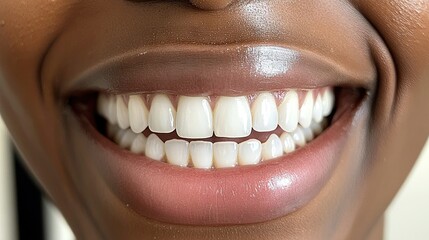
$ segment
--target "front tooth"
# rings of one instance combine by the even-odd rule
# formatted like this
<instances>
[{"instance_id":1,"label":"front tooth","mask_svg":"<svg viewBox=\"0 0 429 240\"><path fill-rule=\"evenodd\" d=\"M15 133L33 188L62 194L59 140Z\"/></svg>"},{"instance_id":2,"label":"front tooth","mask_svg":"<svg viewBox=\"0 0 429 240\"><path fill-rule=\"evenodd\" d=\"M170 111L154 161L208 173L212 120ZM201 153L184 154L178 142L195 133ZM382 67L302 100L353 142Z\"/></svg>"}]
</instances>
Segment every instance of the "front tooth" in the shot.
<instances>
[{"instance_id":1,"label":"front tooth","mask_svg":"<svg viewBox=\"0 0 429 240\"><path fill-rule=\"evenodd\" d=\"M110 97L109 95L108 111L108 115L107 120L108 120L111 125L112 123L112 125L117 123L117 111L116 96L112 95Z\"/></svg>"},{"instance_id":2,"label":"front tooth","mask_svg":"<svg viewBox=\"0 0 429 240\"><path fill-rule=\"evenodd\" d=\"M193 165L194 168L198 168L207 169L211 168L213 164L213 143L204 141L192 141L189 145L189 150Z\"/></svg>"},{"instance_id":3,"label":"front tooth","mask_svg":"<svg viewBox=\"0 0 429 240\"><path fill-rule=\"evenodd\" d=\"M213 133L213 121L212 110L209 102L207 98L203 97L191 97L181 96L179 100L177 111L176 120L176 130L179 137L193 139L198 138L205 138L212 137Z\"/></svg>"},{"instance_id":4,"label":"front tooth","mask_svg":"<svg viewBox=\"0 0 429 240\"><path fill-rule=\"evenodd\" d=\"M151 159L160 161L164 158L165 152L164 148L164 144L160 138L155 134L152 134L147 138L145 150L145 155Z\"/></svg>"},{"instance_id":5,"label":"front tooth","mask_svg":"<svg viewBox=\"0 0 429 240\"><path fill-rule=\"evenodd\" d=\"M237 147L237 143L235 142L217 142L213 144L214 166L217 168L225 168L232 167L236 166L237 162L237 153L238 155Z\"/></svg>"},{"instance_id":6,"label":"front tooth","mask_svg":"<svg viewBox=\"0 0 429 240\"><path fill-rule=\"evenodd\" d=\"M100 115L107 119L109 115L109 98L106 94L102 94L100 93L98 97L97 104L97 110Z\"/></svg>"},{"instance_id":7,"label":"front tooth","mask_svg":"<svg viewBox=\"0 0 429 240\"><path fill-rule=\"evenodd\" d=\"M127 105L126 105L122 96L117 96L116 103L117 118L118 124L120 128L125 129L129 128L130 124L129 123L129 117Z\"/></svg>"},{"instance_id":8,"label":"front tooth","mask_svg":"<svg viewBox=\"0 0 429 240\"><path fill-rule=\"evenodd\" d=\"M255 139L251 139L246 141L239 144L238 147L239 148L238 153L238 161L239 165L251 165L258 164L260 161L262 157L262 149L261 142Z\"/></svg>"},{"instance_id":9,"label":"front tooth","mask_svg":"<svg viewBox=\"0 0 429 240\"><path fill-rule=\"evenodd\" d=\"M314 134L311 128L310 127L308 128L304 128L302 129L306 142L309 142L314 139Z\"/></svg>"},{"instance_id":10,"label":"front tooth","mask_svg":"<svg viewBox=\"0 0 429 240\"><path fill-rule=\"evenodd\" d=\"M322 99L320 95L319 93L314 104L313 113L313 120L317 122L318 122L322 121L323 117L323 104Z\"/></svg>"},{"instance_id":11,"label":"front tooth","mask_svg":"<svg viewBox=\"0 0 429 240\"><path fill-rule=\"evenodd\" d=\"M141 133L137 135L137 136L132 143L130 149L130 151L136 154L142 154L146 151L145 150L147 139L142 133Z\"/></svg>"},{"instance_id":12,"label":"front tooth","mask_svg":"<svg viewBox=\"0 0 429 240\"><path fill-rule=\"evenodd\" d=\"M214 129L215 135L219 137L223 137L236 138L249 136L251 132L252 127L251 118L251 113L247 98L243 96L244 97L220 97L217 102L214 112Z\"/></svg>"},{"instance_id":13,"label":"front tooth","mask_svg":"<svg viewBox=\"0 0 429 240\"><path fill-rule=\"evenodd\" d=\"M129 97L128 107L129 115L129 120L131 129L136 133L140 133L144 131L147 128L148 124L148 110L146 106L146 105L141 97L136 95L134 95Z\"/></svg>"},{"instance_id":14,"label":"front tooth","mask_svg":"<svg viewBox=\"0 0 429 240\"><path fill-rule=\"evenodd\" d=\"M176 111L167 95L163 94L158 94L153 98L150 110L148 120L149 128L152 132L161 133L169 133L175 131L175 123Z\"/></svg>"},{"instance_id":15,"label":"front tooth","mask_svg":"<svg viewBox=\"0 0 429 240\"><path fill-rule=\"evenodd\" d=\"M305 128L310 126L312 120L313 112L313 105L314 101L313 97L313 93L312 91L308 91L306 95L302 106L301 106L299 118L299 122L301 126Z\"/></svg>"},{"instance_id":16,"label":"front tooth","mask_svg":"<svg viewBox=\"0 0 429 240\"><path fill-rule=\"evenodd\" d=\"M335 96L331 87L325 90L325 91L322 98L323 112L323 116L326 117L330 115L333 109L335 101Z\"/></svg>"},{"instance_id":17,"label":"front tooth","mask_svg":"<svg viewBox=\"0 0 429 240\"><path fill-rule=\"evenodd\" d=\"M282 142L283 150L286 153L290 153L294 151L295 151L296 148L295 143L293 138L290 134L285 132L285 133L282 134L280 138L281 142Z\"/></svg>"},{"instance_id":18,"label":"front tooth","mask_svg":"<svg viewBox=\"0 0 429 240\"><path fill-rule=\"evenodd\" d=\"M280 139L277 135L273 134L272 133L266 142L262 144L262 156L263 160L269 160L283 155L283 150L282 143Z\"/></svg>"},{"instance_id":19,"label":"front tooth","mask_svg":"<svg viewBox=\"0 0 429 240\"><path fill-rule=\"evenodd\" d=\"M252 105L252 109L253 127L254 130L260 132L267 132L272 131L277 128L278 122L278 113L277 108L276 101L274 97L271 93L261 93L256 99Z\"/></svg>"},{"instance_id":20,"label":"front tooth","mask_svg":"<svg viewBox=\"0 0 429 240\"><path fill-rule=\"evenodd\" d=\"M295 145L301 147L305 146L306 142L304 133L301 127L298 127L292 134L293 140L294 138Z\"/></svg>"},{"instance_id":21,"label":"front tooth","mask_svg":"<svg viewBox=\"0 0 429 240\"><path fill-rule=\"evenodd\" d=\"M297 128L299 117L299 99L298 95L296 91L289 91L285 96L282 102L278 107L279 119L278 121L280 126L283 130L288 132L292 132Z\"/></svg>"},{"instance_id":22,"label":"front tooth","mask_svg":"<svg viewBox=\"0 0 429 240\"><path fill-rule=\"evenodd\" d=\"M188 166L189 162L189 151L188 147L189 143L188 142L184 140L173 139L165 142L165 151L167 160L170 164L179 166L184 167Z\"/></svg>"},{"instance_id":23,"label":"front tooth","mask_svg":"<svg viewBox=\"0 0 429 240\"><path fill-rule=\"evenodd\" d=\"M126 149L130 148L133 142L136 137L136 134L130 130L125 130L125 132L119 140L118 145L123 148L127 148Z\"/></svg>"}]
</instances>

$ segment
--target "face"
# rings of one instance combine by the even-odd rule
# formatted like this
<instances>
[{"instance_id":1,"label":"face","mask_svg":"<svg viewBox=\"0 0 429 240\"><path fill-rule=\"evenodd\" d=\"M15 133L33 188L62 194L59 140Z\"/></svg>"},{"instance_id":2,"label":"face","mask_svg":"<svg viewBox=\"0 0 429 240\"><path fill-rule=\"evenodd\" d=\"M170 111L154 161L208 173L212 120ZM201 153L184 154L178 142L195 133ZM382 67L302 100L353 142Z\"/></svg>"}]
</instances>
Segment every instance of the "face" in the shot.
<instances>
[{"instance_id":1,"label":"face","mask_svg":"<svg viewBox=\"0 0 429 240\"><path fill-rule=\"evenodd\" d=\"M2 0L0 6L0 112L28 167L45 191L62 211L78 238L87 239L219 239L381 239L383 213L412 167L429 133L429 96L429 0L305 1L235 1L227 0L137 1L113 0L14 1Z\"/></svg>"}]
</instances>

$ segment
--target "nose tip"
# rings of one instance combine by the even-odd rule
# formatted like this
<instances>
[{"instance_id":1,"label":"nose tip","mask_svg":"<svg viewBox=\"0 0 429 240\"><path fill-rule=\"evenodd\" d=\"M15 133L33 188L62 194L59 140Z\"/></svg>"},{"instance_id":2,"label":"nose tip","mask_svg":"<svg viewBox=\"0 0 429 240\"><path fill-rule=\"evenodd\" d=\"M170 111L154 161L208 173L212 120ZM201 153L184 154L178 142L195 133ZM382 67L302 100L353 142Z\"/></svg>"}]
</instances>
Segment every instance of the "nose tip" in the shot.
<instances>
[{"instance_id":1,"label":"nose tip","mask_svg":"<svg viewBox=\"0 0 429 240\"><path fill-rule=\"evenodd\" d=\"M225 8L233 2L235 0L190 0L191 3L198 8L202 9L203 10L220 10Z\"/></svg>"}]
</instances>

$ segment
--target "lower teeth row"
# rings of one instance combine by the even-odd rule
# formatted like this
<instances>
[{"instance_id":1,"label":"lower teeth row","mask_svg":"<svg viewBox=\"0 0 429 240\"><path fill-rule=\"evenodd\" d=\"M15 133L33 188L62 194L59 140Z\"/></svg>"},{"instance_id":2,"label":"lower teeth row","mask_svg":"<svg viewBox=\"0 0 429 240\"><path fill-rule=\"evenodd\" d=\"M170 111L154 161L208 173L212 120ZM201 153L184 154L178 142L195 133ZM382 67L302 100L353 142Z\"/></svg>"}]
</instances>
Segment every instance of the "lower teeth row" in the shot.
<instances>
[{"instance_id":1,"label":"lower teeth row","mask_svg":"<svg viewBox=\"0 0 429 240\"><path fill-rule=\"evenodd\" d=\"M129 129L123 130L116 125L108 124L108 136L122 148L126 149L135 154L140 154L157 161L162 161L174 165L182 167L191 167L204 169L217 168L226 168L238 166L259 164L262 161L271 160L293 152L297 149L304 146L322 132L327 127L327 119L320 122L313 121L308 128L298 126L295 131L290 133L284 131L281 135L271 134L267 140L263 143L256 139L250 139L240 143L232 141L223 141L214 143L207 141L188 141L181 139L172 139L164 142L155 134L151 134L147 137L142 133L137 134Z\"/></svg>"}]
</instances>

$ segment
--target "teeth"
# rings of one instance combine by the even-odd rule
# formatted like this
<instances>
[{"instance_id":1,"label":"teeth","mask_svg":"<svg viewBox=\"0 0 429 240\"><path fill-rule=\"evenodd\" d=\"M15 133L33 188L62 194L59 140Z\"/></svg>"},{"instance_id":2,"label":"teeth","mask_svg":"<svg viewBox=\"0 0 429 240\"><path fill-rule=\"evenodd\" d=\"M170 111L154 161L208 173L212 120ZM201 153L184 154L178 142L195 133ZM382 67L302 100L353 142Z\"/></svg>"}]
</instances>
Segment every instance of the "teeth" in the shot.
<instances>
[{"instance_id":1,"label":"teeth","mask_svg":"<svg viewBox=\"0 0 429 240\"><path fill-rule=\"evenodd\" d=\"M322 99L320 95L319 93L314 104L313 113L313 119L315 122L319 122L322 121L323 117L323 104Z\"/></svg>"},{"instance_id":2,"label":"teeth","mask_svg":"<svg viewBox=\"0 0 429 240\"><path fill-rule=\"evenodd\" d=\"M335 102L335 96L333 92L332 88L328 88L324 93L322 98L323 112L323 116L326 117L330 115L333 109Z\"/></svg>"},{"instance_id":3,"label":"teeth","mask_svg":"<svg viewBox=\"0 0 429 240\"><path fill-rule=\"evenodd\" d=\"M130 126L133 132L137 133L141 133L142 132L147 128L148 124L148 110L143 100L140 96L135 96L135 95L129 97L128 108L128 110Z\"/></svg>"},{"instance_id":4,"label":"teeth","mask_svg":"<svg viewBox=\"0 0 429 240\"><path fill-rule=\"evenodd\" d=\"M311 129L315 135L319 135L323 130L322 123L320 122L312 122L312 124L310 126Z\"/></svg>"},{"instance_id":5,"label":"teeth","mask_svg":"<svg viewBox=\"0 0 429 240\"><path fill-rule=\"evenodd\" d=\"M292 134L292 136L296 146L302 147L305 146L306 142L305 136L302 128L299 126Z\"/></svg>"},{"instance_id":6,"label":"teeth","mask_svg":"<svg viewBox=\"0 0 429 240\"><path fill-rule=\"evenodd\" d=\"M250 108L246 97L220 97L217 102L214 112L214 131L216 136L219 137L237 138L249 136L251 132L252 126L251 120L252 121Z\"/></svg>"},{"instance_id":7,"label":"teeth","mask_svg":"<svg viewBox=\"0 0 429 240\"><path fill-rule=\"evenodd\" d=\"M107 120L108 120L110 124L116 124L117 122L117 110L116 97L112 95L109 97L108 106L108 115Z\"/></svg>"},{"instance_id":8,"label":"teeth","mask_svg":"<svg viewBox=\"0 0 429 240\"><path fill-rule=\"evenodd\" d=\"M313 114L313 101L314 103L313 97L313 93L312 91L308 91L306 95L303 103L300 110L299 121L300 125L305 128L310 126Z\"/></svg>"},{"instance_id":9,"label":"teeth","mask_svg":"<svg viewBox=\"0 0 429 240\"><path fill-rule=\"evenodd\" d=\"M214 164L216 168L225 168L232 167L236 166L237 162L237 143L235 142L217 142L213 144L213 146Z\"/></svg>"},{"instance_id":10,"label":"teeth","mask_svg":"<svg viewBox=\"0 0 429 240\"><path fill-rule=\"evenodd\" d=\"M251 165L258 164L260 161L262 157L262 146L260 141L255 139L251 139L246 141L239 144L238 147L238 164L241 165Z\"/></svg>"},{"instance_id":11,"label":"teeth","mask_svg":"<svg viewBox=\"0 0 429 240\"><path fill-rule=\"evenodd\" d=\"M274 97L271 93L261 93L256 99L252 105L253 129L259 132L267 132L272 131L277 128L278 122L278 113L277 108L276 101Z\"/></svg>"},{"instance_id":12,"label":"teeth","mask_svg":"<svg viewBox=\"0 0 429 240\"><path fill-rule=\"evenodd\" d=\"M209 102L207 98L203 97L189 97L181 96L179 100L177 111L176 120L176 130L179 137L192 139L212 137L213 133L213 121L212 110Z\"/></svg>"},{"instance_id":13,"label":"teeth","mask_svg":"<svg viewBox=\"0 0 429 240\"><path fill-rule=\"evenodd\" d=\"M282 143L280 139L277 135L273 134L272 134L265 143L262 144L262 156L263 160L269 160L283 155L283 150Z\"/></svg>"},{"instance_id":14,"label":"teeth","mask_svg":"<svg viewBox=\"0 0 429 240\"><path fill-rule=\"evenodd\" d=\"M310 129L312 128L302 128L302 129L306 142L308 142L314 139L314 134L312 130Z\"/></svg>"},{"instance_id":15,"label":"teeth","mask_svg":"<svg viewBox=\"0 0 429 240\"><path fill-rule=\"evenodd\" d=\"M155 134L151 134L147 139L146 143L145 154L148 157L154 160L156 160L160 161L164 158L165 152L164 148L164 144L160 138Z\"/></svg>"},{"instance_id":16,"label":"teeth","mask_svg":"<svg viewBox=\"0 0 429 240\"><path fill-rule=\"evenodd\" d=\"M117 96L116 100L116 104L117 120L118 124L121 129L126 129L130 127L128 113L128 109L124 101L123 97L119 96Z\"/></svg>"},{"instance_id":17,"label":"teeth","mask_svg":"<svg viewBox=\"0 0 429 240\"><path fill-rule=\"evenodd\" d=\"M147 139L144 135L140 133L140 134L137 135L131 145L130 150L132 152L136 154L143 154L145 151Z\"/></svg>"},{"instance_id":18,"label":"teeth","mask_svg":"<svg viewBox=\"0 0 429 240\"><path fill-rule=\"evenodd\" d=\"M163 94L158 94L153 98L150 110L148 119L149 127L152 132L161 133L169 133L175 131L175 122L176 112L170 100L167 95Z\"/></svg>"},{"instance_id":19,"label":"teeth","mask_svg":"<svg viewBox=\"0 0 429 240\"><path fill-rule=\"evenodd\" d=\"M295 151L296 148L295 143L293 138L290 134L285 132L281 135L280 139L282 143L284 153L290 153L294 151Z\"/></svg>"},{"instance_id":20,"label":"teeth","mask_svg":"<svg viewBox=\"0 0 429 240\"><path fill-rule=\"evenodd\" d=\"M189 152L188 147L189 143L187 141L183 140L173 139L174 140L169 140L165 142L165 150L168 163L179 166L184 167L188 166L189 162Z\"/></svg>"},{"instance_id":21,"label":"teeth","mask_svg":"<svg viewBox=\"0 0 429 240\"><path fill-rule=\"evenodd\" d=\"M131 130L125 130L124 133L118 140L119 140L118 142L119 146L123 148L127 148L131 147L132 144L136 136Z\"/></svg>"},{"instance_id":22,"label":"teeth","mask_svg":"<svg viewBox=\"0 0 429 240\"><path fill-rule=\"evenodd\" d=\"M278 108L279 116L279 125L284 131L288 132L292 132L296 129L298 125L299 115L299 100L298 95L296 91L289 91L284 98L282 103L280 104Z\"/></svg>"},{"instance_id":23,"label":"teeth","mask_svg":"<svg viewBox=\"0 0 429 240\"><path fill-rule=\"evenodd\" d=\"M189 150L193 165L196 168L208 169L212 167L213 163L213 143L204 141L192 141L189 145Z\"/></svg>"}]
</instances>

